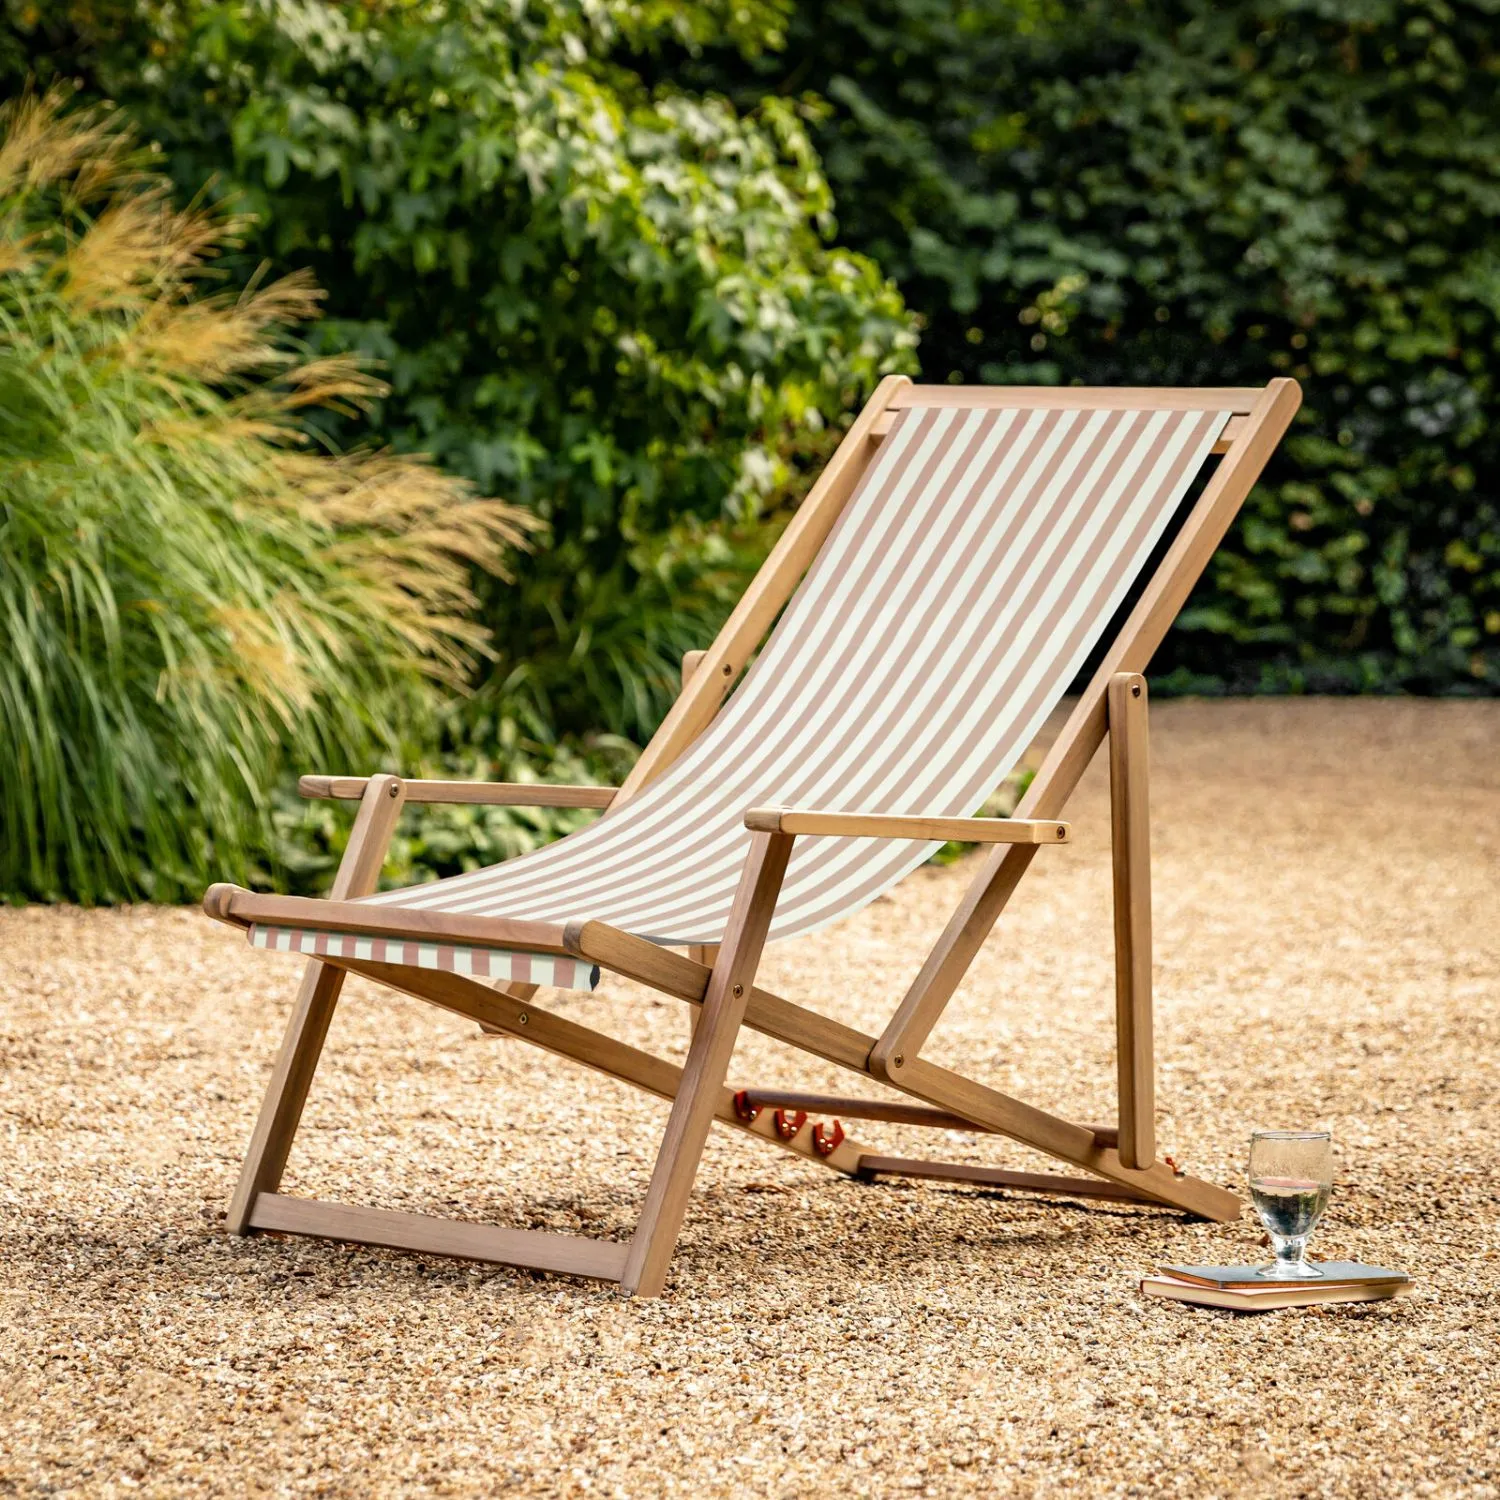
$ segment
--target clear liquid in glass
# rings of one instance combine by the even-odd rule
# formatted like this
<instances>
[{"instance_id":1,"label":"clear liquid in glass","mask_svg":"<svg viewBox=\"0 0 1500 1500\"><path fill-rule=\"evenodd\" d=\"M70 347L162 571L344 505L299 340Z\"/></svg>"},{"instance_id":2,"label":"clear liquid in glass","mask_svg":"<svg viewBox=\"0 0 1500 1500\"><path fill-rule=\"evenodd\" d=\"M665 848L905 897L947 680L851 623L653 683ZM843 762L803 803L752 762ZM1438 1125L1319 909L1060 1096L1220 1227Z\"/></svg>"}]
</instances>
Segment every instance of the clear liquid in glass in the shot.
<instances>
[{"instance_id":1,"label":"clear liquid in glass","mask_svg":"<svg viewBox=\"0 0 1500 1500\"><path fill-rule=\"evenodd\" d=\"M1330 1195L1330 1184L1299 1178L1263 1176L1251 1179L1249 1186L1253 1203L1268 1231L1284 1239L1305 1240L1311 1233L1327 1205Z\"/></svg>"}]
</instances>

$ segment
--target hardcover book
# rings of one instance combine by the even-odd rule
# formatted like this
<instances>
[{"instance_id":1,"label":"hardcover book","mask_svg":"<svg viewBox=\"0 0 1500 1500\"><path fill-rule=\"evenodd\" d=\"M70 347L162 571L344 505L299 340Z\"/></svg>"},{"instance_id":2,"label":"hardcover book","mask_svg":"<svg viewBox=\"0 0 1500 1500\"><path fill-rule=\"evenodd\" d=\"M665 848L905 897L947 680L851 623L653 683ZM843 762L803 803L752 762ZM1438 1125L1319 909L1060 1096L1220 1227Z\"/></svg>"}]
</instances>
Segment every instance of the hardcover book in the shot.
<instances>
[{"instance_id":1,"label":"hardcover book","mask_svg":"<svg viewBox=\"0 0 1500 1500\"><path fill-rule=\"evenodd\" d=\"M1161 1274L1141 1278L1140 1289L1144 1294L1185 1302L1249 1312L1328 1303L1388 1300L1408 1293L1413 1283L1404 1273L1352 1263L1324 1262L1325 1275L1315 1280L1285 1281L1254 1277L1255 1267L1180 1267L1187 1275L1177 1274L1178 1268L1164 1268Z\"/></svg>"},{"instance_id":2,"label":"hardcover book","mask_svg":"<svg viewBox=\"0 0 1500 1500\"><path fill-rule=\"evenodd\" d=\"M1158 1268L1160 1275L1213 1288L1238 1288L1263 1289L1268 1286L1285 1288L1298 1286L1325 1287L1332 1283L1370 1285L1407 1282L1410 1278L1403 1272L1354 1262L1326 1261L1317 1263L1320 1276L1295 1281L1274 1280L1257 1274L1259 1267L1251 1265L1217 1266L1190 1266L1164 1265Z\"/></svg>"}]
</instances>

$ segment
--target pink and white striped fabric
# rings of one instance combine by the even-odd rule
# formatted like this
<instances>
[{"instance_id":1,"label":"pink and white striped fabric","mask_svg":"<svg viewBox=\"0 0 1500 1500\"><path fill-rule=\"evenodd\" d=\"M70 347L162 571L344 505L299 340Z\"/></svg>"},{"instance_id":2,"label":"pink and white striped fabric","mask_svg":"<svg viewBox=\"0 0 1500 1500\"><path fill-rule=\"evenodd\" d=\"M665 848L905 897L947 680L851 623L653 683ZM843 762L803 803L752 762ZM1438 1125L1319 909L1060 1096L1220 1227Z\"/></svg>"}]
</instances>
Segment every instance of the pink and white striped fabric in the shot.
<instances>
[{"instance_id":1,"label":"pink and white striped fabric","mask_svg":"<svg viewBox=\"0 0 1500 1500\"><path fill-rule=\"evenodd\" d=\"M334 957L452 972L468 976L591 991L599 984L599 968L569 956L526 952L322 930L252 924L248 935L251 946L269 951L297 953L310 957Z\"/></svg>"},{"instance_id":2,"label":"pink and white striped fabric","mask_svg":"<svg viewBox=\"0 0 1500 1500\"><path fill-rule=\"evenodd\" d=\"M469 874L368 898L372 905L553 921L595 918L664 944L712 943L721 939L749 839L742 814L754 806L949 816L972 814L1012 769L1069 685L1145 565L1231 414L1226 411L976 409L956 406L904 408L752 669L700 738L657 780L592 826L532 854ZM796 843L771 929L772 940L805 933L861 908L930 856L934 843L807 836Z\"/></svg>"}]
</instances>

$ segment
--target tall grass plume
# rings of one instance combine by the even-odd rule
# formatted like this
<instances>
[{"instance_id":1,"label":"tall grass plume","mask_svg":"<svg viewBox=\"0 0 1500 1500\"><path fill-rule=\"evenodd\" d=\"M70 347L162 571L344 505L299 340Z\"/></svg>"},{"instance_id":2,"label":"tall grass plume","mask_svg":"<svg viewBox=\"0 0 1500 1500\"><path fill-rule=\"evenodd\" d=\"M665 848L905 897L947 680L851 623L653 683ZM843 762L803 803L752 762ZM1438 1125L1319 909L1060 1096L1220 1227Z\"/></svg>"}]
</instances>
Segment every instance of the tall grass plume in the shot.
<instances>
[{"instance_id":1,"label":"tall grass plume","mask_svg":"<svg viewBox=\"0 0 1500 1500\"><path fill-rule=\"evenodd\" d=\"M0 752L0 890L14 899L171 900L195 897L207 879L252 874L270 849L271 788L288 767L372 767L420 753L431 741L440 696L463 684L487 640L472 616L474 569L500 574L534 524L528 513L479 495L419 457L372 450L330 451L306 419L322 407L360 413L384 393L379 380L347 358L307 358L291 337L318 309L318 288L303 274L228 291L214 267L241 227L224 211L174 205L163 174L108 113L66 110L58 93L25 96L0 108Z\"/></svg>"}]
</instances>

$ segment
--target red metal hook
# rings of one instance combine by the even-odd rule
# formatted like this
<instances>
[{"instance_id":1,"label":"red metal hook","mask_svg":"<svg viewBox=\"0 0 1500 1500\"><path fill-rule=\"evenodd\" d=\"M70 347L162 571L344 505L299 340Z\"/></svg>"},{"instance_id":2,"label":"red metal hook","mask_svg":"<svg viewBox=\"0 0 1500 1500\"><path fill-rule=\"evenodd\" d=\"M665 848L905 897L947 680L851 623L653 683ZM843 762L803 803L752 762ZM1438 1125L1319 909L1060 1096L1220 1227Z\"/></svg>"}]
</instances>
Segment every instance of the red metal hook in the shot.
<instances>
[{"instance_id":1,"label":"red metal hook","mask_svg":"<svg viewBox=\"0 0 1500 1500\"><path fill-rule=\"evenodd\" d=\"M845 1133L840 1120L834 1119L830 1130L820 1121L814 1124L812 1135L812 1144L817 1154L822 1157L830 1156L845 1139Z\"/></svg>"},{"instance_id":2,"label":"red metal hook","mask_svg":"<svg viewBox=\"0 0 1500 1500\"><path fill-rule=\"evenodd\" d=\"M753 1123L759 1116L762 1111L762 1106L751 1101L748 1090L742 1090L736 1092L733 1099L734 1109L738 1118L746 1123Z\"/></svg>"},{"instance_id":3,"label":"red metal hook","mask_svg":"<svg viewBox=\"0 0 1500 1500\"><path fill-rule=\"evenodd\" d=\"M774 1113L773 1120L775 1131L781 1139L789 1141L795 1138L807 1120L806 1110L798 1110L789 1117L785 1109L777 1108Z\"/></svg>"}]
</instances>

